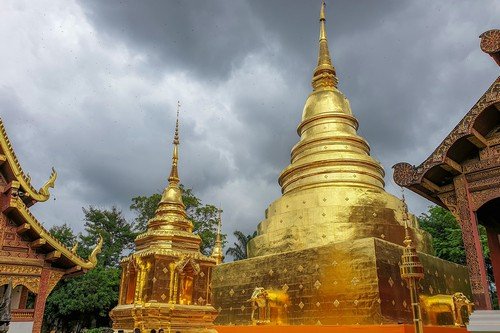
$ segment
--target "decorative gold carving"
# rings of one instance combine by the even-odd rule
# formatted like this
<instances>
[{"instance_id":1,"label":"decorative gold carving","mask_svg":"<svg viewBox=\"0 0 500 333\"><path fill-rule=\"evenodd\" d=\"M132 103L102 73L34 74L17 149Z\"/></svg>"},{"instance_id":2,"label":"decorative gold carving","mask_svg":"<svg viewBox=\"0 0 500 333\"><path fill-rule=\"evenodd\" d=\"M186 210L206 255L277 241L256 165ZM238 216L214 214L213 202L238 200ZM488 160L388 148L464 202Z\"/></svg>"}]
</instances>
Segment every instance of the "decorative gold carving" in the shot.
<instances>
[{"instance_id":1,"label":"decorative gold carving","mask_svg":"<svg viewBox=\"0 0 500 333\"><path fill-rule=\"evenodd\" d=\"M51 270L47 284L47 295L49 295L53 289L64 275L65 273L66 272L62 271Z\"/></svg>"},{"instance_id":2,"label":"decorative gold carving","mask_svg":"<svg viewBox=\"0 0 500 333\"><path fill-rule=\"evenodd\" d=\"M31 180L28 174L23 171L15 153L12 145L9 139L5 128L2 120L0 117L0 145L5 155L5 159L9 164L13 171L16 179L29 196L35 200L42 202L48 200L51 195L47 192L43 192L37 191L31 184ZM45 188L45 186L40 189L41 190Z\"/></svg>"},{"instance_id":3,"label":"decorative gold carving","mask_svg":"<svg viewBox=\"0 0 500 333\"><path fill-rule=\"evenodd\" d=\"M11 279L12 283L12 287L14 288L19 285L22 285L29 289L32 293L38 294L40 285L40 277L38 276L26 276L0 275L0 286L7 284Z\"/></svg>"},{"instance_id":4,"label":"decorative gold carving","mask_svg":"<svg viewBox=\"0 0 500 333\"><path fill-rule=\"evenodd\" d=\"M469 201L469 195L468 184L465 175L455 177L454 181L458 208L459 222L461 226L466 256L467 264L469 272L471 284L471 288L475 298L476 305L481 308L491 309L491 301L489 297L488 287L488 283L486 279L486 270L484 262L482 258L484 258L479 238L477 223L475 219L475 215L471 209Z\"/></svg>"},{"instance_id":5,"label":"decorative gold carving","mask_svg":"<svg viewBox=\"0 0 500 333\"><path fill-rule=\"evenodd\" d=\"M475 130L473 126L478 116L488 107L500 101L500 78L499 76L486 92L451 132L425 161L417 167L415 167L407 163L399 163L393 166L394 170L393 178L396 184L405 187L409 187L410 185L419 184L427 171L437 165L444 164L446 159L448 150L460 139L464 137L471 136ZM470 170L465 169L464 172L470 172Z\"/></svg>"},{"instance_id":6,"label":"decorative gold carving","mask_svg":"<svg viewBox=\"0 0 500 333\"><path fill-rule=\"evenodd\" d=\"M27 275L35 275L39 276L42 272L42 268L40 267L33 267L21 265L9 264L0 264L0 274L6 274Z\"/></svg>"},{"instance_id":7,"label":"decorative gold carving","mask_svg":"<svg viewBox=\"0 0 500 333\"><path fill-rule=\"evenodd\" d=\"M480 35L481 40L480 43L480 47L482 51L486 53L491 54L499 53L500 51L500 30L498 29L494 29L485 32Z\"/></svg>"},{"instance_id":8,"label":"decorative gold carving","mask_svg":"<svg viewBox=\"0 0 500 333\"><path fill-rule=\"evenodd\" d=\"M473 310L473 303L462 293L456 293L452 295L444 295L440 294L433 296L420 296L420 302L426 318L426 325L447 325L464 326ZM447 322L447 316L440 316L443 314L450 314L453 322Z\"/></svg>"},{"instance_id":9,"label":"decorative gold carving","mask_svg":"<svg viewBox=\"0 0 500 333\"><path fill-rule=\"evenodd\" d=\"M50 197L49 189L52 188L54 188L55 182L57 178L57 173L53 167L52 166L52 171L50 176L46 183L42 186L38 192L45 197Z\"/></svg>"},{"instance_id":10,"label":"decorative gold carving","mask_svg":"<svg viewBox=\"0 0 500 333\"><path fill-rule=\"evenodd\" d=\"M103 238L100 234L98 242L95 247L92 251L88 258L88 263L90 263L90 265L85 265L88 266L84 268L93 268L96 266L97 262L97 256L102 250L103 242Z\"/></svg>"}]
</instances>

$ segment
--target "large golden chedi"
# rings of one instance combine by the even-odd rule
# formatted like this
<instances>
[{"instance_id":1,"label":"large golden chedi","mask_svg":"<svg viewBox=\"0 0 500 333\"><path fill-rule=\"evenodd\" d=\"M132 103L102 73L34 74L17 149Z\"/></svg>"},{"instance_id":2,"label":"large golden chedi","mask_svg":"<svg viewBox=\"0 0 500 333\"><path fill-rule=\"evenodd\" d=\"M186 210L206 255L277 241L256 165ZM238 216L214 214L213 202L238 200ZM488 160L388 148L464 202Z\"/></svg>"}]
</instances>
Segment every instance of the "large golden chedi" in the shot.
<instances>
[{"instance_id":1,"label":"large golden chedi","mask_svg":"<svg viewBox=\"0 0 500 333\"><path fill-rule=\"evenodd\" d=\"M174 148L169 183L164 191L154 217L148 221L148 230L136 237L136 251L121 261L122 273L118 304L110 313L114 329L131 332L136 328L148 333L153 329L157 331L161 328L166 332L196 332L217 333L212 327L217 312L211 304L210 282L212 269L217 260L204 255L199 251L201 238L193 233L193 224L187 217L179 184L178 167L178 149L179 141L177 120L174 141Z\"/></svg>"},{"instance_id":2,"label":"large golden chedi","mask_svg":"<svg viewBox=\"0 0 500 333\"><path fill-rule=\"evenodd\" d=\"M282 295L283 304L274 304L267 312L271 323L296 324L371 324L411 322L410 295L400 276L398 263L402 253L401 243L405 237L404 216L405 208L401 200L384 191L384 171L380 163L369 155L370 148L366 140L357 134L358 122L352 114L348 99L338 90L336 72L330 57L325 26L325 6L323 2L320 15L319 58L312 79L313 90L307 99L297 131L301 140L292 148L291 164L282 171L278 180L284 194L267 208L264 220L258 226L258 235L248 243L249 259L217 266L213 278L215 308L220 312L216 322L223 324L250 324L252 305L248 301L256 287L267 289L269 295ZM426 269L426 276L421 282L423 294L451 294L460 291L470 296L466 268L435 258L429 234L419 229L415 217L411 215L410 232Z\"/></svg>"}]
</instances>

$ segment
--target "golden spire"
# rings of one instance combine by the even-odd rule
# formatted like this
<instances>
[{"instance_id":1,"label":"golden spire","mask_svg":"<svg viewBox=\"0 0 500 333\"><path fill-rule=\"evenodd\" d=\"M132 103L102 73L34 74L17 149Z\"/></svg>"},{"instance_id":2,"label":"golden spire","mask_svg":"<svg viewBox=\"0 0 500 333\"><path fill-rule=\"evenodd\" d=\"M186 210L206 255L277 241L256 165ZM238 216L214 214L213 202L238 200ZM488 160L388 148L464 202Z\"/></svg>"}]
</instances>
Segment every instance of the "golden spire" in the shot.
<instances>
[{"instance_id":1,"label":"golden spire","mask_svg":"<svg viewBox=\"0 0 500 333\"><path fill-rule=\"evenodd\" d=\"M218 226L216 238L213 250L211 257L215 259L217 265L223 262L224 258L222 246L221 235L221 214L223 210L219 208L218 213Z\"/></svg>"},{"instance_id":2,"label":"golden spire","mask_svg":"<svg viewBox=\"0 0 500 333\"><path fill-rule=\"evenodd\" d=\"M178 101L177 106L177 113L175 131L173 143L174 146L172 160L172 165L170 175L168 179L170 183L175 185L179 184L180 178L179 180L178 171L178 156L179 134L179 119L180 101Z\"/></svg>"},{"instance_id":3,"label":"golden spire","mask_svg":"<svg viewBox=\"0 0 500 333\"><path fill-rule=\"evenodd\" d=\"M411 247L412 243L412 242L409 231L408 225L409 219L408 206L407 206L403 188L401 188L402 196L402 201L404 209L403 212L403 218L405 230L405 238L403 242L407 247Z\"/></svg>"},{"instance_id":4,"label":"golden spire","mask_svg":"<svg viewBox=\"0 0 500 333\"><path fill-rule=\"evenodd\" d=\"M321 87L336 87L338 82L335 69L331 61L329 50L326 30L325 23L326 22L325 11L326 4L324 0L323 0L320 12L320 25L319 46L318 63L313 75L312 81L312 85L315 90Z\"/></svg>"},{"instance_id":5,"label":"golden spire","mask_svg":"<svg viewBox=\"0 0 500 333\"><path fill-rule=\"evenodd\" d=\"M136 248L140 251L145 251L151 249L152 247L165 250L170 249L181 249L185 251L187 250L198 253L201 240L199 236L192 233L193 229L193 224L187 215L182 197L182 191L180 187L180 179L178 173L178 166L179 126L179 119L180 101L177 104L177 114L173 144L174 146L172 160L172 165L167 187L163 191L161 199L155 212L155 216L148 221L148 230L144 233L140 234L136 239Z\"/></svg>"}]
</instances>

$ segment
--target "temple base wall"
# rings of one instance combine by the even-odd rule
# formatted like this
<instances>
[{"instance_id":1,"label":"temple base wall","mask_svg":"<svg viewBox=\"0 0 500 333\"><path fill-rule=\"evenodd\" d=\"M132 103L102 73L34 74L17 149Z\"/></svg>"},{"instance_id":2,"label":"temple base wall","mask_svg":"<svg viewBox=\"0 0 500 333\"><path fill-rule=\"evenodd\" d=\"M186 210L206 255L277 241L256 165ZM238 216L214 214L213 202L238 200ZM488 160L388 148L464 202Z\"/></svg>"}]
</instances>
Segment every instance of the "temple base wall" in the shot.
<instances>
[{"instance_id":1,"label":"temple base wall","mask_svg":"<svg viewBox=\"0 0 500 333\"><path fill-rule=\"evenodd\" d=\"M165 332L200 333L217 333L213 328L213 322L217 313L212 306L184 305L152 302L150 303L127 305L120 305L114 308L110 314L113 324L114 331L122 330L125 332L133 332L134 328L139 328L143 332L148 332L152 329L158 330L162 327Z\"/></svg>"},{"instance_id":2,"label":"temple base wall","mask_svg":"<svg viewBox=\"0 0 500 333\"><path fill-rule=\"evenodd\" d=\"M295 325L373 325L407 323L412 323L409 291L400 276L399 263L403 247L375 238L366 238L350 242L337 243L308 249L252 258L216 266L213 275L212 285L215 308L220 313L215 322L218 325L251 325L253 305L250 299L255 288L262 287L269 291L274 298L269 311L270 324ZM425 268L425 277L420 283L421 294L425 297L441 295L443 299L451 299L451 295L459 291L472 299L466 268L429 255L418 253ZM451 313L437 313L434 307L423 311L424 321L436 325L454 325L454 319ZM256 318L259 309L254 309Z\"/></svg>"}]
</instances>

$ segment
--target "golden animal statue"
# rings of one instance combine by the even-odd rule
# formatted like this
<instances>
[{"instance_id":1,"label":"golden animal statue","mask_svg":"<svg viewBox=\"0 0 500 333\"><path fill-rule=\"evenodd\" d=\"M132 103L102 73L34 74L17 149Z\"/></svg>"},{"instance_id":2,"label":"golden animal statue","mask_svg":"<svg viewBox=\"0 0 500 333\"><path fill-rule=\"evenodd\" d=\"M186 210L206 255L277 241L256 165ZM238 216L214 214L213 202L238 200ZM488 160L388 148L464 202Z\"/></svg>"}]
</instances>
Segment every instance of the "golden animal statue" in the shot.
<instances>
[{"instance_id":1,"label":"golden animal statue","mask_svg":"<svg viewBox=\"0 0 500 333\"><path fill-rule=\"evenodd\" d=\"M46 183L40 188L39 193L43 195L48 197L50 195L49 190L49 188L54 188L55 182L57 178L57 173L53 167L52 166L52 171L50 176Z\"/></svg>"},{"instance_id":2,"label":"golden animal statue","mask_svg":"<svg viewBox=\"0 0 500 333\"><path fill-rule=\"evenodd\" d=\"M252 302L252 309L251 318L253 325L274 324L280 325L281 324L286 323L286 309L290 304L289 296L284 291L276 290L267 290L261 287L256 287L253 292L251 297L248 301ZM255 318L255 313L258 309L258 318Z\"/></svg>"},{"instance_id":3,"label":"golden animal statue","mask_svg":"<svg viewBox=\"0 0 500 333\"><path fill-rule=\"evenodd\" d=\"M473 304L462 292L458 292L451 295L446 295L440 294L433 296L426 296L424 295L420 296L420 301L427 318L427 325L447 325L464 326L473 310ZM451 319L454 322L450 322Z\"/></svg>"}]
</instances>

